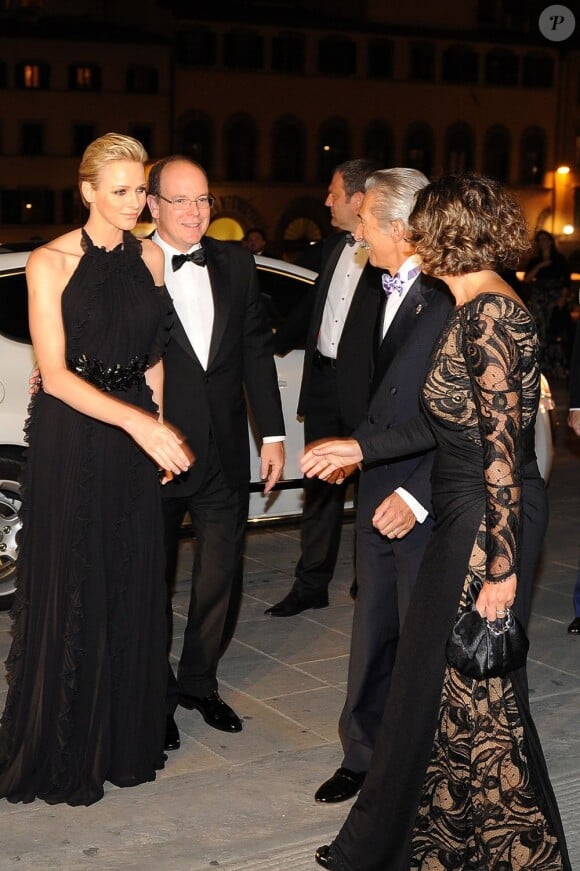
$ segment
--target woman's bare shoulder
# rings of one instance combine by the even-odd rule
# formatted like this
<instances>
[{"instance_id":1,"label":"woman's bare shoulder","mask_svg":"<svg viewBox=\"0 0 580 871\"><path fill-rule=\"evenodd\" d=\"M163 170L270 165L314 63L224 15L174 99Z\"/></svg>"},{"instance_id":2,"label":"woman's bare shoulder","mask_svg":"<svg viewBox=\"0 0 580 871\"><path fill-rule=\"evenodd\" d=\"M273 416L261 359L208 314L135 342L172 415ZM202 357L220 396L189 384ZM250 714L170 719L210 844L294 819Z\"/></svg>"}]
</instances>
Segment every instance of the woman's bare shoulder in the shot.
<instances>
[{"instance_id":1,"label":"woman's bare shoulder","mask_svg":"<svg viewBox=\"0 0 580 871\"><path fill-rule=\"evenodd\" d=\"M26 266L26 273L29 278L41 273L46 276L51 275L61 275L69 278L84 253L81 244L81 230L77 229L64 234L37 248L30 254Z\"/></svg>"},{"instance_id":2,"label":"woman's bare shoulder","mask_svg":"<svg viewBox=\"0 0 580 871\"><path fill-rule=\"evenodd\" d=\"M161 285L164 281L164 254L160 247L148 239L142 239L142 256L144 261L151 273L154 279L156 285Z\"/></svg>"}]
</instances>

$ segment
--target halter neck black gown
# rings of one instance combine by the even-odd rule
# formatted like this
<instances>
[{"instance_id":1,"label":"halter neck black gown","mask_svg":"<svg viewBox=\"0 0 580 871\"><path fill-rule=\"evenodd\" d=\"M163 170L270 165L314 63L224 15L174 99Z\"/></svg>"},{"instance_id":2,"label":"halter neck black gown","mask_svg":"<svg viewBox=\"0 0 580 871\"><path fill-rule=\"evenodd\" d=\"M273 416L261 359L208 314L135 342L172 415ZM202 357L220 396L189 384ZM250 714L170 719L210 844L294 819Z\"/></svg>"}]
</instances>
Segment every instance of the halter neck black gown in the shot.
<instances>
[{"instance_id":1,"label":"halter neck black gown","mask_svg":"<svg viewBox=\"0 0 580 871\"><path fill-rule=\"evenodd\" d=\"M540 388L539 347L535 326L528 312L514 300L496 293L484 293L451 314L435 348L422 396L424 416L361 444L365 460L392 457L435 446L432 487L436 520L401 633L392 681L379 736L365 783L330 851L346 871L516 871L571 871L559 814L530 712L525 667L505 677L478 681L463 676L446 664L445 646L460 605L467 600L467 591L488 578L498 582L515 572L519 582L514 610L525 626L529 619L532 582L547 522L547 499L534 454L534 427Z\"/></svg>"},{"instance_id":2,"label":"halter neck black gown","mask_svg":"<svg viewBox=\"0 0 580 871\"><path fill-rule=\"evenodd\" d=\"M13 618L13 640L7 663L9 690L0 730L0 795L13 802L29 802L38 797L52 804L88 805L102 798L105 780L122 787L153 780L164 759L165 695L167 678L164 573L160 487L155 465L122 430L80 413L40 390L31 403L27 431L29 446L24 474L24 507L18 567L18 582ZM160 358L168 335L168 305L141 257L141 243L127 232L121 245L111 251L95 247L83 229L83 254L61 297L68 369L113 396L153 413L156 409L143 372Z\"/></svg>"}]
</instances>

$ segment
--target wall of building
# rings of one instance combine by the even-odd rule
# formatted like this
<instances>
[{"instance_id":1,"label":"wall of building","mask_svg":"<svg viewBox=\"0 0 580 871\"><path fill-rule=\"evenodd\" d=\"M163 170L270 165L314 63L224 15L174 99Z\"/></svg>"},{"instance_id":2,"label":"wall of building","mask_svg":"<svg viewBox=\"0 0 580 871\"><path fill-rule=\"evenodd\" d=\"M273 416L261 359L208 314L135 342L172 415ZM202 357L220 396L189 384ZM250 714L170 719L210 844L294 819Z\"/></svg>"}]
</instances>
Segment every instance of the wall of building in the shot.
<instances>
[{"instance_id":1,"label":"wall of building","mask_svg":"<svg viewBox=\"0 0 580 871\"><path fill-rule=\"evenodd\" d=\"M570 244L580 245L579 220L573 221L580 155L580 55L513 29L511 22L500 37L476 28L482 4L453 0L443 8L417 0L387 4L372 0L356 9L356 28L326 5L332 27L310 26L307 14L274 23L264 3L264 21L251 3L253 19L212 20L210 4L195 4L203 18L172 17L169 2L160 7L153 0L124 4L56 1L40 4L29 30L16 34L0 24L0 96L3 108L0 135L0 240L54 236L83 218L76 196L71 207L79 156L75 152L75 127L93 125L96 136L113 129L123 132L148 131L153 159L172 151L186 151L209 165L212 192L218 197L214 215L237 219L243 230L258 223L281 252L293 248L284 243L303 219L304 233L314 237L329 230L324 202L333 160L381 153L390 165L420 165L422 151L412 145L417 128L430 140L429 173L436 174L468 166L482 172L490 163L490 132L501 127L510 146L504 177L521 198L532 227L543 224L549 228L554 207L560 210L555 222L557 232L568 222L577 227ZM54 200L54 220L8 222L1 206L16 191L48 191ZM277 132L287 123L303 141L299 170L291 180L282 180L276 171L283 142ZM232 130L241 117L252 135L251 172L231 174ZM228 40L241 31L255 35L263 49L263 57L252 69L231 60ZM50 67L50 86L45 89L16 87L15 69L25 61L41 61ZM69 68L79 63L101 68L100 90L70 90ZM156 70L157 86L150 94L127 90L127 68L146 65ZM287 70L276 55L280 35L293 34L303 47L303 58L296 69ZM47 11L68 14L75 23L77 37L32 27ZM449 54L459 46L469 50L477 73L449 81ZM517 70L513 85L494 82L489 65L498 52L511 58ZM22 154L23 124L41 124L45 138L40 155ZM323 68L323 43L337 39L334 57L353 56L352 68L340 71ZM531 129L537 131L541 144L536 175L531 183L524 153ZM547 63L551 71L549 81L523 86L527 74ZM554 197L553 169L566 160L572 170ZM417 52L433 53L433 63L427 77L416 73ZM464 153L450 142L459 126L473 142ZM329 144L328 132L338 125L345 132L342 150ZM188 132L201 123L208 136L205 144L193 141ZM485 6L501 24L503 3L493 0ZM383 140L370 146L372 130L382 130ZM125 27L132 20L146 30L133 34ZM109 23L116 38L106 38ZM203 54L210 43L215 53ZM347 15L347 4L337 12Z\"/></svg>"}]
</instances>

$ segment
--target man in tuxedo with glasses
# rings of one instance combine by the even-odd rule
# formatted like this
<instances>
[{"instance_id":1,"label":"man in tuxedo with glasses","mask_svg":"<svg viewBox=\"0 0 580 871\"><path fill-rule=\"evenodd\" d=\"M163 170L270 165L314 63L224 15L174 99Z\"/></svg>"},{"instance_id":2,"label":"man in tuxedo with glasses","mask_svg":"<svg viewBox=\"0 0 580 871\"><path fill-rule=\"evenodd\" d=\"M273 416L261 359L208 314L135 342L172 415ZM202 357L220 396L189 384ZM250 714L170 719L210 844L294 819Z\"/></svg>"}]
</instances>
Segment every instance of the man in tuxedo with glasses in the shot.
<instances>
[{"instance_id":1,"label":"man in tuxedo with glasses","mask_svg":"<svg viewBox=\"0 0 580 871\"><path fill-rule=\"evenodd\" d=\"M173 303L174 319L165 357L164 415L183 432L197 459L189 471L163 486L168 596L168 626L171 642L172 624L171 598L175 575L180 528L185 514L189 512L196 540L190 602L177 678L169 665L166 750L176 749L181 743L174 716L177 704L199 711L209 726L232 734L242 729L241 719L219 696L217 677L218 658L231 637L241 594L244 534L248 513L248 488L250 477L247 408L248 400L261 441L261 475L268 493L282 474L284 425L273 352L272 337L259 294L258 280L253 257L242 248L206 237L213 202L204 168L186 157L173 156L156 163L150 171L148 204L157 228L152 238L165 253L165 282Z\"/></svg>"}]
</instances>

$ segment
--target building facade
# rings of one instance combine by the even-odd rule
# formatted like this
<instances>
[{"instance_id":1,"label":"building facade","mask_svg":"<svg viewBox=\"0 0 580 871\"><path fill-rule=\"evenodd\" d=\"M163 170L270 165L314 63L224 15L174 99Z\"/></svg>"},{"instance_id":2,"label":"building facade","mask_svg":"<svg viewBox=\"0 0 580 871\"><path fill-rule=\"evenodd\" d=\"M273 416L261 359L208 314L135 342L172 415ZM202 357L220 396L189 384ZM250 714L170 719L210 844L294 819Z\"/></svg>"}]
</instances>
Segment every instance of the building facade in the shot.
<instances>
[{"instance_id":1,"label":"building facade","mask_svg":"<svg viewBox=\"0 0 580 871\"><path fill-rule=\"evenodd\" d=\"M207 168L216 202L213 233L237 239L251 226L262 226L273 248L288 258L327 232L326 188L334 165L352 157L371 156L385 166L410 165L430 175L470 168L505 180L523 202L531 227L552 230L568 249L580 248L580 57L577 33L562 43L544 37L538 28L535 6L515 0L453 0L442 9L420 0L388 5L374 0L359 4L337 2L289 0L185 3L168 0L118 4L35 0L4 0L0 18L0 96L3 106L0 140L0 240L53 236L83 219L74 179L85 143L112 128L141 138L153 159L172 151L191 155Z\"/></svg>"}]
</instances>

